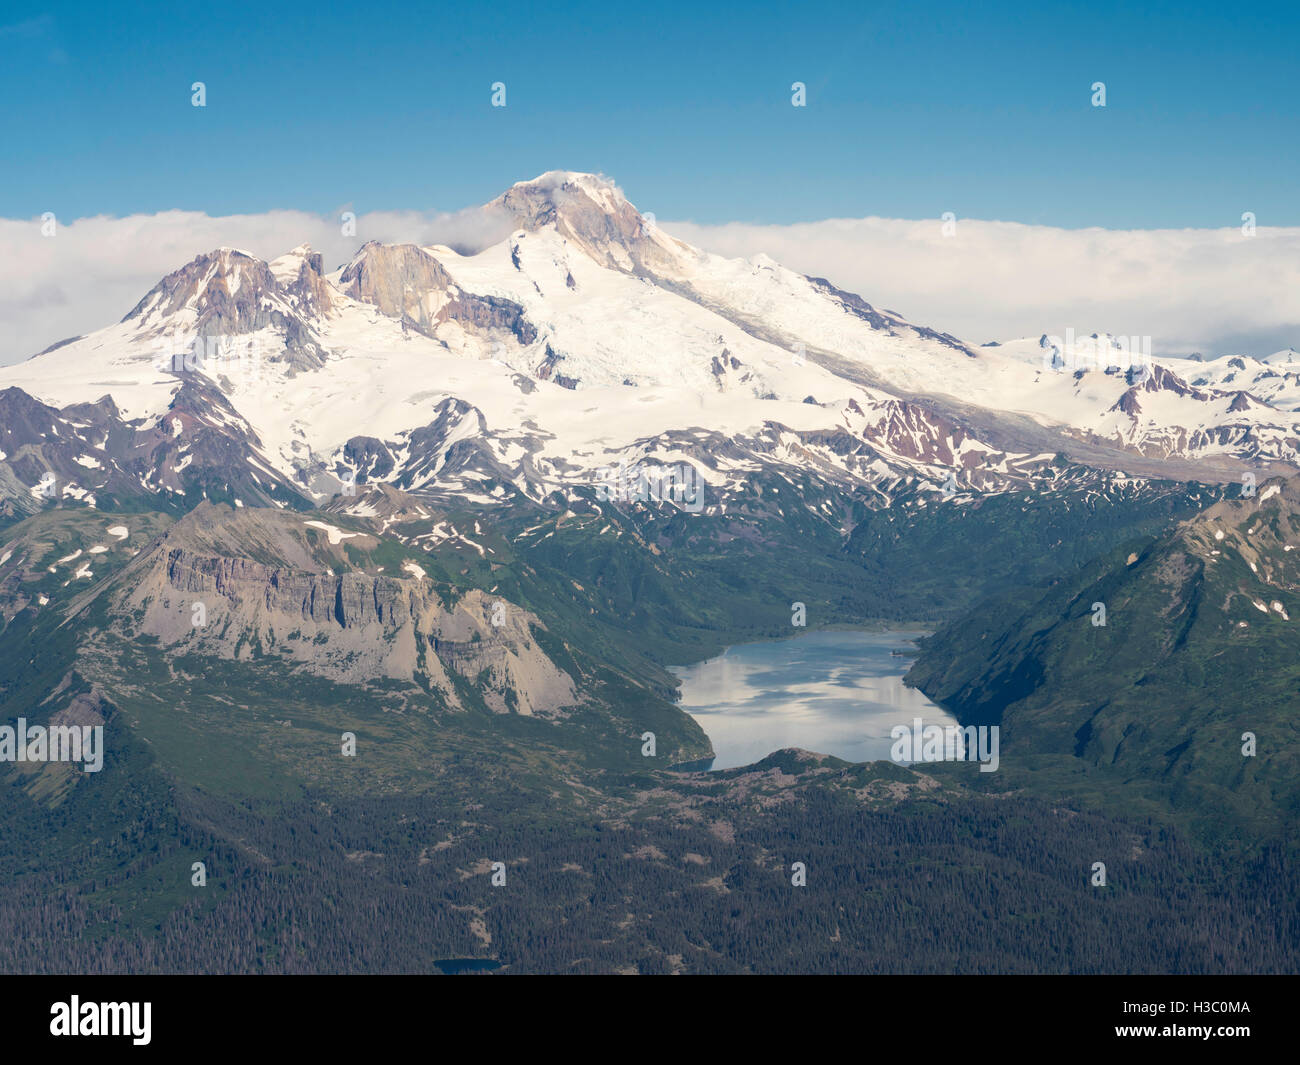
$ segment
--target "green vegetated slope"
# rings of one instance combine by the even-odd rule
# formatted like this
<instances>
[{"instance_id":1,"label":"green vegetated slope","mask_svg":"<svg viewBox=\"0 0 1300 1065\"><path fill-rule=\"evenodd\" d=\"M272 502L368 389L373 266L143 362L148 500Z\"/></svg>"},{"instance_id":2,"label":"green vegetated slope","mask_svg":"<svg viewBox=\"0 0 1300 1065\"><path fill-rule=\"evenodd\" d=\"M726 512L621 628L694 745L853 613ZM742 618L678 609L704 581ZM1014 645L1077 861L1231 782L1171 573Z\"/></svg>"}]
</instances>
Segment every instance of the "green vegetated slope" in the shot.
<instances>
[{"instance_id":1,"label":"green vegetated slope","mask_svg":"<svg viewBox=\"0 0 1300 1065\"><path fill-rule=\"evenodd\" d=\"M1038 785L1088 794L1099 803L1130 809L1149 799L1202 832L1249 838L1286 833L1300 810L1300 486L1290 480L1269 482L1254 497L1224 501L1162 536L1134 541L1057 580L1045 593L1023 592L984 604L927 639L907 679L968 723L1001 724L1003 770L1021 787L1039 775ZM1255 756L1243 756L1247 732L1255 737Z\"/></svg>"},{"instance_id":2,"label":"green vegetated slope","mask_svg":"<svg viewBox=\"0 0 1300 1065\"><path fill-rule=\"evenodd\" d=\"M1286 856L1276 847L1231 864L1190 848L1174 832L1152 820L1114 818L1022 796L987 798L895 766L855 767L793 751L726 774L669 776L619 796L594 794L578 810L549 805L530 784L499 783L468 803L438 793L344 798L316 791L292 802L233 801L167 785L142 752L53 808L29 803L10 821L7 849L23 866L0 871L0 970L29 972L433 972L445 958L491 958L509 972L1275 972L1293 967L1296 923ZM1108 864L1108 886L1098 890L1089 881L1096 860ZM205 864L207 885L192 886L195 861ZM796 862L804 868L806 886L791 883ZM492 884L496 862L506 881Z\"/></svg>"},{"instance_id":3,"label":"green vegetated slope","mask_svg":"<svg viewBox=\"0 0 1300 1065\"><path fill-rule=\"evenodd\" d=\"M791 635L791 603L804 602L810 627L861 623L865 619L936 621L954 616L984 597L1014 587L1038 585L1138 535L1152 534L1211 505L1223 493L1221 487L1179 482L1137 482L1112 474L1080 486L1043 484L1043 491L945 499L932 493L900 494L892 507L876 509L837 498L834 513L822 514L825 494L816 483L765 472L750 479L721 516L695 516L657 507L552 516L527 524L529 531L513 541L515 550L559 585L567 585L584 625L599 621L628 650L676 664L700 660L739 640Z\"/></svg>"},{"instance_id":4,"label":"green vegetated slope","mask_svg":"<svg viewBox=\"0 0 1300 1065\"><path fill-rule=\"evenodd\" d=\"M94 556L95 574L75 577L78 546L118 519L82 512L76 520L41 515L10 531L10 616L3 632L3 672L0 679L6 717L43 723L78 693L93 689L105 716L134 730L177 780L231 796L293 797L308 785L377 792L451 786L468 777L480 785L508 772L517 781L541 772L540 788L582 771L641 768L641 732L655 731L662 765L708 755L708 741L694 721L671 705L671 677L660 669L647 681L647 666L600 654L611 641L572 645L564 616L573 611L561 586L512 556L500 539L493 554L447 548L423 550L372 534L365 524L336 517L204 506L173 525L159 516L153 526L137 515L127 548ZM572 682L562 705L519 713L523 691L540 674ZM493 658L492 612L497 604L512 626L524 661L512 674ZM444 639L384 620L384 612L407 610L439 611ZM340 736L349 731L373 754L363 774L340 755ZM400 636L410 642L411 660L395 665L377 662ZM191 626L196 607L204 611L204 627Z\"/></svg>"},{"instance_id":5,"label":"green vegetated slope","mask_svg":"<svg viewBox=\"0 0 1300 1065\"><path fill-rule=\"evenodd\" d=\"M431 971L440 958L491 957L511 971L1270 971L1290 966L1295 937L1288 852L1264 844L1248 854L1185 841L1160 804L1089 812L1090 795L1064 801L1059 778L1014 795L980 796L992 783L968 765L899 769L782 752L747 770L685 775L665 768L707 751L707 738L675 705L666 663L699 659L738 639L790 634L790 602L806 602L811 626L942 615L966 608L1015 582L1032 587L1073 544L1066 512L1086 500L991 499L848 515L848 540L795 501L799 484L754 485L747 512L721 523L651 510L544 511L509 529L453 514L457 528L474 527L474 544L420 540L432 523L365 521L348 515L202 508L183 519L133 514L125 550L98 552L93 577L76 578L73 551L97 546L114 515L36 515L0 534L13 557L0 570L8 610L0 637L2 715L42 721L77 700L103 714L109 739L105 771L88 775L0 767L8 824L0 886L0 969L66 971L85 967L88 940L103 971ZM366 596L392 610L412 600L479 619L432 650L456 667L441 687L433 659L417 657L408 672L381 676L353 621ZM521 714L518 675L478 665L476 647L495 638L485 618L498 600L532 618L513 637L573 680L576 699L559 714ZM1088 500L1087 541L1104 551L1209 502L1201 486L1116 484ZM246 610L250 581L266 603L298 587L301 622ZM200 597L211 611L198 636L182 626ZM1107 862L1111 887L1100 895L1088 882L1093 861ZM212 600L217 571L238 612ZM658 757L641 757L642 732L656 732ZM208 887L191 886L192 862L206 862ZM341 732L357 735L356 758L340 755ZM808 866L808 887L790 884L794 861ZM506 863L507 886L491 886L493 861Z\"/></svg>"},{"instance_id":6,"label":"green vegetated slope","mask_svg":"<svg viewBox=\"0 0 1300 1065\"><path fill-rule=\"evenodd\" d=\"M1032 587L1073 571L1132 537L1158 533L1174 522L1191 517L1222 496L1222 487L1178 482L1141 482L1113 475L1096 484L982 497L928 498L870 513L855 527L843 551L861 567L858 583L887 616L943 621L953 618L989 594L1004 595L1009 589Z\"/></svg>"}]
</instances>

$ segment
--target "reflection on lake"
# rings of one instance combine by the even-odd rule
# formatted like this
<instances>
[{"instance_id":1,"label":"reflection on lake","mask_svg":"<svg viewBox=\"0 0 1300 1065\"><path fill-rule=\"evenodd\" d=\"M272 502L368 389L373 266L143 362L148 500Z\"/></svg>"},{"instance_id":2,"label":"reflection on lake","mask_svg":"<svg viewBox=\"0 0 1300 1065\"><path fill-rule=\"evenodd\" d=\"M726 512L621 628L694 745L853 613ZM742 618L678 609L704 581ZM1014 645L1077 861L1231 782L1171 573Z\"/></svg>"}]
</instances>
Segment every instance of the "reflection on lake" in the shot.
<instances>
[{"instance_id":1,"label":"reflection on lake","mask_svg":"<svg viewBox=\"0 0 1300 1065\"><path fill-rule=\"evenodd\" d=\"M857 762L890 758L890 731L896 724L911 727L915 717L927 724L956 725L955 719L901 681L910 664L917 632L820 631L783 640L734 646L715 659L672 670L682 681L680 706L698 721L711 740L716 756L712 769L723 769L750 764L781 748L796 747ZM891 651L907 651L907 657L892 656Z\"/></svg>"}]
</instances>

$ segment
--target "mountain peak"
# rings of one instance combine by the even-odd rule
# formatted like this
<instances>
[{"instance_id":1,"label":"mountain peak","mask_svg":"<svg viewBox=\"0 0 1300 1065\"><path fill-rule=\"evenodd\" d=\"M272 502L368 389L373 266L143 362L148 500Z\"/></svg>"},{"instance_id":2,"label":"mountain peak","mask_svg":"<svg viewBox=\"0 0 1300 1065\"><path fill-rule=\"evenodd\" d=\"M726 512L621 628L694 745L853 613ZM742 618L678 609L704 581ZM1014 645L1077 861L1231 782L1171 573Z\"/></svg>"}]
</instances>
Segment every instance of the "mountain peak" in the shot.
<instances>
[{"instance_id":1,"label":"mountain peak","mask_svg":"<svg viewBox=\"0 0 1300 1065\"><path fill-rule=\"evenodd\" d=\"M321 257L317 252L291 253L270 263L241 250L225 247L197 255L192 261L164 277L121 321L132 323L138 332L154 339L173 334L171 343L184 347L198 338L220 343L269 329L284 343L284 353L275 355L297 370L319 366L326 356L307 319L327 313L334 302L328 285L321 275Z\"/></svg>"},{"instance_id":2,"label":"mountain peak","mask_svg":"<svg viewBox=\"0 0 1300 1065\"><path fill-rule=\"evenodd\" d=\"M627 200L613 179L603 174L586 172L562 170L550 170L532 179L515 182L502 198L518 190L560 193L581 191L586 194L606 199L613 210L620 204L626 204Z\"/></svg>"},{"instance_id":3,"label":"mountain peak","mask_svg":"<svg viewBox=\"0 0 1300 1065\"><path fill-rule=\"evenodd\" d=\"M267 263L246 252L229 247L221 247L209 252L199 254L188 263L167 275L126 315L123 321L138 319L145 325L156 317L166 317L186 308L201 316L213 300L230 298L251 283L255 289L274 287L274 282Z\"/></svg>"},{"instance_id":4,"label":"mountain peak","mask_svg":"<svg viewBox=\"0 0 1300 1065\"><path fill-rule=\"evenodd\" d=\"M535 230L549 225L570 226L588 216L604 216L615 219L643 221L614 182L603 175L552 169L533 179L516 183L487 207L509 212L526 230Z\"/></svg>"},{"instance_id":5,"label":"mountain peak","mask_svg":"<svg viewBox=\"0 0 1300 1065\"><path fill-rule=\"evenodd\" d=\"M586 252L598 264L628 273L641 274L669 268L691 254L691 248L657 230L652 218L639 213L612 179L600 174L555 170L516 184L487 206L488 210L507 213L527 233L550 229Z\"/></svg>"},{"instance_id":6,"label":"mountain peak","mask_svg":"<svg viewBox=\"0 0 1300 1065\"><path fill-rule=\"evenodd\" d=\"M304 243L271 261L269 265L272 275L288 292L306 301L314 313L322 313L332 305L328 289L323 279L324 271L323 256L311 248L310 244Z\"/></svg>"}]
</instances>

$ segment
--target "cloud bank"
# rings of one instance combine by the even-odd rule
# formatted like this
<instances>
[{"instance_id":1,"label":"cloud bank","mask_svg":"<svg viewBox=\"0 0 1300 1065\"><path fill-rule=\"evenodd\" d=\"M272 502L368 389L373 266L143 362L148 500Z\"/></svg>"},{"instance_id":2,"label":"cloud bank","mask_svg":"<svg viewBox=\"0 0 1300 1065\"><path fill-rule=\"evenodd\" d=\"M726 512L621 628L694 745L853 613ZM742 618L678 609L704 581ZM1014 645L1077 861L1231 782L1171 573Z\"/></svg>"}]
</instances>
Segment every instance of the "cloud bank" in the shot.
<instances>
[{"instance_id":1,"label":"cloud bank","mask_svg":"<svg viewBox=\"0 0 1300 1065\"><path fill-rule=\"evenodd\" d=\"M946 227L941 219L917 221L865 218L782 225L659 223L669 233L712 252L745 258L763 252L794 270L823 277L877 305L975 344L1027 335L1105 332L1150 337L1156 354L1262 354L1300 343L1300 228L1260 228L1250 237L1239 228L1208 230L1064 230L1051 227L960 219ZM306 241L322 252L329 270L344 262L367 240L445 243L464 251L476 250L508 234L509 221L477 209L447 214L388 212L358 216L355 235L344 236L339 218L294 211L220 217L182 210L118 218L94 217L57 225L55 237L42 236L41 219L0 221L0 364L16 362L68 337L83 334L120 319L160 278L203 252L230 245L269 260Z\"/></svg>"},{"instance_id":2,"label":"cloud bank","mask_svg":"<svg viewBox=\"0 0 1300 1065\"><path fill-rule=\"evenodd\" d=\"M220 217L178 210L119 218L100 216L55 224L54 236L43 236L41 219L0 221L0 366L22 360L61 340L90 332L121 319L161 278L201 254L227 245L270 260L305 242L322 253L328 271L348 261L365 241L443 243L469 254L507 236L512 225L507 217L477 208L452 213L386 212L357 216L354 235L344 236L340 218L288 210Z\"/></svg>"},{"instance_id":3,"label":"cloud bank","mask_svg":"<svg viewBox=\"0 0 1300 1065\"><path fill-rule=\"evenodd\" d=\"M794 270L824 277L880 307L895 311L914 322L949 332L973 344L1043 334L1107 332L1117 335L1150 337L1157 354L1266 354L1291 345L1300 347L1300 228L1259 228L1249 237L1240 228L1205 230L1069 230L1024 224L956 219L946 230L941 219L914 221L868 218L780 226L663 224L675 236L721 254L746 257L762 252Z\"/></svg>"}]
</instances>

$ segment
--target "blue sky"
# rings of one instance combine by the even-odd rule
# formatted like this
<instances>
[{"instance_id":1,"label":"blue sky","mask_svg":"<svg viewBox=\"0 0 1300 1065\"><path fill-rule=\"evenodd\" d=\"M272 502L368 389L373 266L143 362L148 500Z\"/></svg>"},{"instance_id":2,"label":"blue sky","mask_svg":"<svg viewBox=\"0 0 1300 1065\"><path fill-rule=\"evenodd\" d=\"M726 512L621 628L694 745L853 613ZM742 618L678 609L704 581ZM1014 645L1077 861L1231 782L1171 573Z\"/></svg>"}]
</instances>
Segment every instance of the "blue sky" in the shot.
<instances>
[{"instance_id":1,"label":"blue sky","mask_svg":"<svg viewBox=\"0 0 1300 1065\"><path fill-rule=\"evenodd\" d=\"M615 177L638 206L666 219L786 223L836 217L932 218L942 214L1070 227L1148 228L1234 226L1251 210L1262 226L1299 224L1300 5L1123 4L1106 2L1035 4L767 4L732 10L698 4L531 4L316 3L4 5L0 33L0 217L30 218L48 210L64 218L182 208L220 214L290 208L312 211L452 210L488 200L511 183L552 168L601 171ZM792 108L790 86L797 79L808 86L808 107ZM207 83L207 108L190 106L190 85ZM507 108L490 107L490 85L507 85ZM1107 85L1107 108L1090 106L1091 84Z\"/></svg>"}]
</instances>

